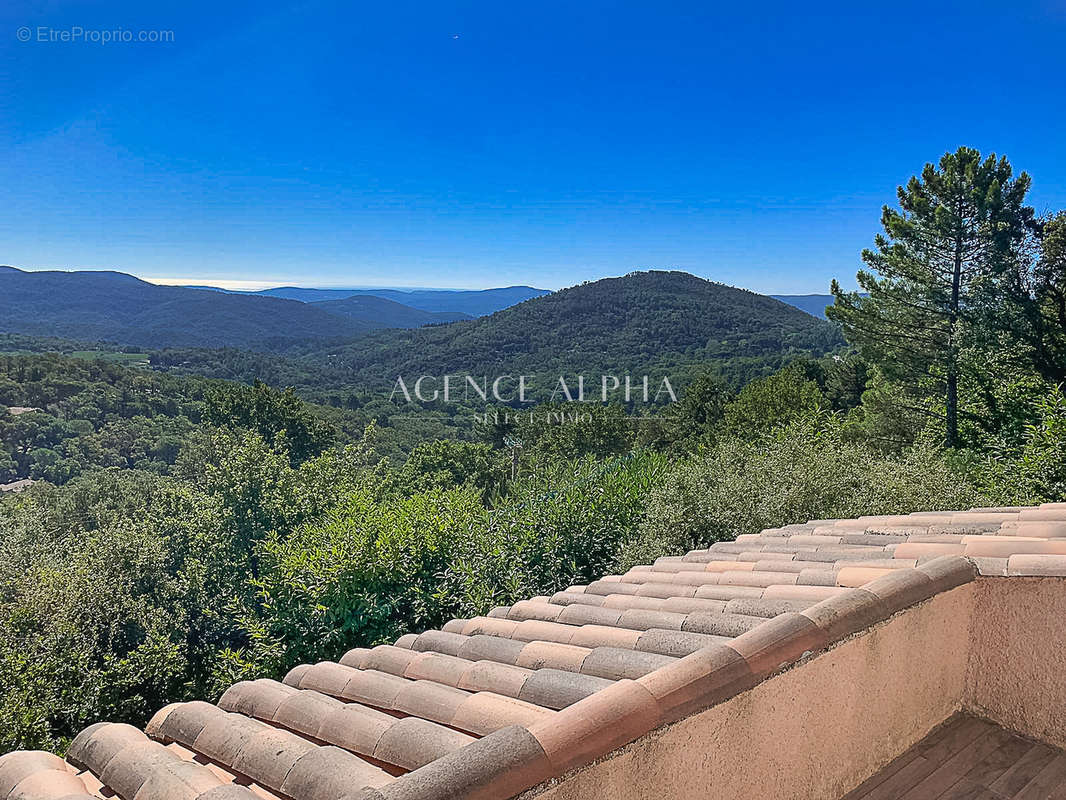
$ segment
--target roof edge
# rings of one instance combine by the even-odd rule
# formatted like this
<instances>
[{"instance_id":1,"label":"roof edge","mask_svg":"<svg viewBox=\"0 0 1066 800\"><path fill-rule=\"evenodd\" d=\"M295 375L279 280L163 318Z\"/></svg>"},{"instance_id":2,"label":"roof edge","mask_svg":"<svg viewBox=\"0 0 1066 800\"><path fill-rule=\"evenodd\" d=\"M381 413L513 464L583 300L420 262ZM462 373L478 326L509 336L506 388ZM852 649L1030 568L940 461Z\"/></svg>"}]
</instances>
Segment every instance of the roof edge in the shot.
<instances>
[{"instance_id":1,"label":"roof edge","mask_svg":"<svg viewBox=\"0 0 1066 800\"><path fill-rule=\"evenodd\" d=\"M345 800L431 800L440 798L482 800L512 797L549 780L560 778L653 731L724 702L770 678L781 671L938 594L974 580L980 574L976 565L968 556L950 555L934 558L916 567L899 569L815 604L802 612L789 612L772 618L727 643L713 644L634 680L623 679L557 712L551 718L527 726L515 725L497 731L460 750L410 772L381 788L359 790Z\"/></svg>"}]
</instances>

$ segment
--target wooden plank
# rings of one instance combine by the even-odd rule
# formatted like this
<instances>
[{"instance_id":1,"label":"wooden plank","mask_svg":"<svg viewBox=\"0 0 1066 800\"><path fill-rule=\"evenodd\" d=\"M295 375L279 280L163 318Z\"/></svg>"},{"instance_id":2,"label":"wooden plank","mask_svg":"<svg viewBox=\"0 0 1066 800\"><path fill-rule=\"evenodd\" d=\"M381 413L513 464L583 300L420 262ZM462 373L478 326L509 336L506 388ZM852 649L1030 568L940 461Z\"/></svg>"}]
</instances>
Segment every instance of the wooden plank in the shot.
<instances>
[{"instance_id":1,"label":"wooden plank","mask_svg":"<svg viewBox=\"0 0 1066 800\"><path fill-rule=\"evenodd\" d=\"M922 756L916 756L913 760L863 797L862 800L898 800L903 794L917 785L929 775L937 766Z\"/></svg>"},{"instance_id":2,"label":"wooden plank","mask_svg":"<svg viewBox=\"0 0 1066 800\"><path fill-rule=\"evenodd\" d=\"M936 799L939 800L1001 800L1003 799L985 787L967 779L963 778Z\"/></svg>"},{"instance_id":3,"label":"wooden plank","mask_svg":"<svg viewBox=\"0 0 1066 800\"><path fill-rule=\"evenodd\" d=\"M902 800L935 800L960 781L969 770L996 750L1009 738L1010 734L1002 729L989 725L974 739L957 751L951 757L939 764L933 772L903 796ZM931 755L934 751L930 750L927 755Z\"/></svg>"},{"instance_id":4,"label":"wooden plank","mask_svg":"<svg viewBox=\"0 0 1066 800\"><path fill-rule=\"evenodd\" d=\"M967 717L962 720L958 726L954 728L937 743L925 750L923 757L939 765L944 763L979 738L987 734L996 727L990 723L971 717Z\"/></svg>"},{"instance_id":5,"label":"wooden plank","mask_svg":"<svg viewBox=\"0 0 1066 800\"><path fill-rule=\"evenodd\" d=\"M914 749L918 750L923 755L927 751L940 742L947 736L955 731L965 722L973 718L969 715L961 713L957 713L946 720L939 726L928 734L923 740L914 745Z\"/></svg>"},{"instance_id":6,"label":"wooden plank","mask_svg":"<svg viewBox=\"0 0 1066 800\"><path fill-rule=\"evenodd\" d=\"M1007 771L1023 758L1033 747L1035 743L1012 734L1003 745L972 768L964 777L980 786L989 787Z\"/></svg>"},{"instance_id":7,"label":"wooden plank","mask_svg":"<svg viewBox=\"0 0 1066 800\"><path fill-rule=\"evenodd\" d=\"M1066 755L1060 751L1052 761L1042 770L1020 791L1015 795L1013 800L1046 800L1052 792L1060 789L1066 780Z\"/></svg>"},{"instance_id":8,"label":"wooden plank","mask_svg":"<svg viewBox=\"0 0 1066 800\"><path fill-rule=\"evenodd\" d=\"M916 748L912 748L899 756L874 775L869 778L842 798L840 800L864 800L872 790L878 787L914 760L920 758Z\"/></svg>"}]
</instances>

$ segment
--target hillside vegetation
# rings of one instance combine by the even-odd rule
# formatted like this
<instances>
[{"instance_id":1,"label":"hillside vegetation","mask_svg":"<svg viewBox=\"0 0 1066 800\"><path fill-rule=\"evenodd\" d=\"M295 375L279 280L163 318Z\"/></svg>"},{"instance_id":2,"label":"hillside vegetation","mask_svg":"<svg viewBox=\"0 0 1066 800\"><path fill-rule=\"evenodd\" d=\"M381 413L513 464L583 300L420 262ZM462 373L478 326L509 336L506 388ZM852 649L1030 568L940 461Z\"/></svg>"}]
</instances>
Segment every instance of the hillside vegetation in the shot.
<instances>
[{"instance_id":1,"label":"hillside vegetation","mask_svg":"<svg viewBox=\"0 0 1066 800\"><path fill-rule=\"evenodd\" d=\"M27 272L10 267L0 267L0 332L93 341L107 341L144 348L179 347L236 347L264 351L279 351L298 342L350 340L368 332L391 327L407 327L444 322L467 317L453 312L429 312L379 297L365 297L333 305L305 303L276 297L151 284L119 272Z\"/></svg>"},{"instance_id":2,"label":"hillside vegetation","mask_svg":"<svg viewBox=\"0 0 1066 800\"><path fill-rule=\"evenodd\" d=\"M540 385L551 391L557 376L585 374L598 383L601 375L672 375L683 385L696 368L714 364L735 385L778 367L797 355L821 355L843 344L836 329L788 305L751 292L708 281L686 273L649 271L584 284L530 300L478 320L409 331L388 331L364 337L356 344L312 351L310 359L329 362L352 376L352 383L369 388L389 389L399 376L459 374L487 376L527 374L541 376Z\"/></svg>"},{"instance_id":3,"label":"hillside vegetation","mask_svg":"<svg viewBox=\"0 0 1066 800\"><path fill-rule=\"evenodd\" d=\"M312 302L314 307L336 315L344 316L363 323L372 328L390 327L410 328L469 319L471 315L462 312L446 311L437 312L424 310L401 304L395 301L372 295L358 295L347 298Z\"/></svg>"},{"instance_id":4,"label":"hillside vegetation","mask_svg":"<svg viewBox=\"0 0 1066 800\"><path fill-rule=\"evenodd\" d=\"M547 369L631 365L642 373L666 362L695 371L678 402L650 410L600 403L539 405L532 413L458 431L440 407L436 427L413 415L410 446L382 455L401 427L384 430L384 400L352 393L342 408L308 404L290 389L154 373L120 364L38 353L11 355L3 363L2 398L19 413L0 413L1 460L45 479L0 498L0 749L61 747L82 727L101 718L141 724L165 702L217 696L238 679L281 676L296 664L337 657L351 646L369 646L591 579L667 554L804 519L1066 500L1066 213L1040 217L1025 203L1029 176L1014 174L1009 162L964 148L929 164L897 193L901 208L886 208L856 294L836 289L829 317L838 321L848 344L821 357L804 354L835 348L839 329L784 304L675 273L639 273L536 299L485 319L392 334L398 350L389 355L385 335L374 335L371 355L342 351L370 382L373 358L385 359L380 369ZM321 355L270 363L266 354L196 351L212 367L297 373ZM314 374L324 394L349 391L330 384L344 369L331 365ZM724 347L736 348L739 367L723 359ZM352 426L372 409L370 425Z\"/></svg>"}]
</instances>

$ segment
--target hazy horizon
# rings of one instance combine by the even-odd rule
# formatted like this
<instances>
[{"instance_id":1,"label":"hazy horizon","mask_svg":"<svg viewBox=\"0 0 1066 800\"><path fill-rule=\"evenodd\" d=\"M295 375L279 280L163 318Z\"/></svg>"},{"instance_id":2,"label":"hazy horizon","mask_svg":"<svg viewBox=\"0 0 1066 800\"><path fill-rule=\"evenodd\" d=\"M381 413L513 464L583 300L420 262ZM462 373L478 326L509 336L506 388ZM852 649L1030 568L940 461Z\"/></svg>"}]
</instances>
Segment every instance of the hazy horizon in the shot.
<instances>
[{"instance_id":1,"label":"hazy horizon","mask_svg":"<svg viewBox=\"0 0 1066 800\"><path fill-rule=\"evenodd\" d=\"M277 281L239 280L204 277L191 278L149 277L117 267L27 267L14 264L3 264L27 272L118 272L130 275L151 284L192 288L210 288L241 292L253 292L279 288L300 288L330 290L343 290L454 291L480 291L521 286L553 292L578 285L585 280L557 286L540 285L535 283L516 283L461 286L443 286L411 285L400 283L378 284L353 284L321 283L313 280L298 282L282 280ZM601 275L586 280L593 281L610 278L617 278L633 272L658 271L674 271L687 272L703 279L767 295L829 295L828 281L823 291L782 291L771 289L763 291L746 286L676 268L661 267L648 267Z\"/></svg>"},{"instance_id":2,"label":"hazy horizon","mask_svg":"<svg viewBox=\"0 0 1066 800\"><path fill-rule=\"evenodd\" d=\"M1042 0L1025 0L1008 8L970 3L800 6L781 2L760 6L681 2L651 9L644 3L449 4L252 3L34 2L14 0L0 6L0 185L2 258L33 265L123 265L149 280L183 283L404 285L467 288L507 285L562 286L651 266L673 268L766 293L825 292L831 277L852 288L862 251L879 231L882 205L896 203L896 187L946 152L963 145L1006 156L1034 178L1030 201L1038 212L1066 206L1066 167L1058 145L1066 118L1060 83L1066 61L1066 12ZM72 28L167 32L159 41L98 44L40 36ZM994 44L995 59L975 56L978 42Z\"/></svg>"}]
</instances>

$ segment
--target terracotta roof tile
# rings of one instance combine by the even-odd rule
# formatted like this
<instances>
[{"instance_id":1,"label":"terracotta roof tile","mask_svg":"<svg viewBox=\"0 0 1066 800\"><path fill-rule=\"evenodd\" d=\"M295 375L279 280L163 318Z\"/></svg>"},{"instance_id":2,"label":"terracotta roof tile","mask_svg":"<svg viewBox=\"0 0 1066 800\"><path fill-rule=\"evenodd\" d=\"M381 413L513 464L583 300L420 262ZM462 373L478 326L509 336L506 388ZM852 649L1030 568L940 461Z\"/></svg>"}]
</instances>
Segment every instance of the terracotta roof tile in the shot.
<instances>
[{"instance_id":1,"label":"terracotta roof tile","mask_svg":"<svg viewBox=\"0 0 1066 800\"><path fill-rule=\"evenodd\" d=\"M558 712L520 699L507 697L489 692L481 692L471 695L459 705L448 724L452 727L465 732L480 736L486 735L510 725L519 724L527 726L550 719Z\"/></svg>"},{"instance_id":2,"label":"terracotta roof tile","mask_svg":"<svg viewBox=\"0 0 1066 800\"><path fill-rule=\"evenodd\" d=\"M313 748L298 759L289 770L277 790L285 796L310 800L338 800L348 794L353 788L366 786L377 787L391 782L392 777L378 768L340 748L330 746Z\"/></svg>"},{"instance_id":3,"label":"terracotta roof tile","mask_svg":"<svg viewBox=\"0 0 1066 800\"><path fill-rule=\"evenodd\" d=\"M724 610L728 613L768 618L790 611L800 611L814 604L812 600L767 600L760 598L738 598L726 602Z\"/></svg>"},{"instance_id":4,"label":"terracotta roof tile","mask_svg":"<svg viewBox=\"0 0 1066 800\"><path fill-rule=\"evenodd\" d=\"M305 739L291 732L266 726L251 735L244 743L232 764L234 771L249 777L254 777L257 782L272 790L280 790L285 778L298 760L315 749L316 745ZM116 786L105 770L102 780L109 785Z\"/></svg>"},{"instance_id":5,"label":"terracotta roof tile","mask_svg":"<svg viewBox=\"0 0 1066 800\"><path fill-rule=\"evenodd\" d=\"M659 705L662 723L671 722L707 708L748 688L756 682L746 660L732 648L721 645L710 645L638 679L639 683L651 693Z\"/></svg>"},{"instance_id":6,"label":"terracotta roof tile","mask_svg":"<svg viewBox=\"0 0 1066 800\"><path fill-rule=\"evenodd\" d=\"M237 756L244 744L263 729L263 724L244 716L227 714L223 717L209 720L192 743L192 749L219 764L233 764Z\"/></svg>"},{"instance_id":7,"label":"terracotta roof tile","mask_svg":"<svg viewBox=\"0 0 1066 800\"><path fill-rule=\"evenodd\" d=\"M856 589L843 594L828 598L800 612L805 617L810 620L823 631L829 641L836 641L870 626L886 617L884 604L878 596L863 589Z\"/></svg>"},{"instance_id":8,"label":"terracotta roof tile","mask_svg":"<svg viewBox=\"0 0 1066 800\"><path fill-rule=\"evenodd\" d=\"M0 756L0 798L23 796L30 798L43 797L63 797L48 791L27 791L27 787L41 786L39 782L45 780L62 782L64 786L63 794L87 794L84 783L72 783L62 776L72 776L62 758L50 753L39 751L20 751Z\"/></svg>"},{"instance_id":9,"label":"terracotta roof tile","mask_svg":"<svg viewBox=\"0 0 1066 800\"><path fill-rule=\"evenodd\" d=\"M578 625L591 624L609 626L616 626L625 610L592 606L581 604L573 604L562 608L556 617L559 621L571 625Z\"/></svg>"},{"instance_id":10,"label":"terracotta roof tile","mask_svg":"<svg viewBox=\"0 0 1066 800\"><path fill-rule=\"evenodd\" d=\"M10 792L8 796L11 800L40 800L88 796L84 784L75 774L65 770L46 770L36 771L19 781Z\"/></svg>"},{"instance_id":11,"label":"terracotta roof tile","mask_svg":"<svg viewBox=\"0 0 1066 800\"><path fill-rule=\"evenodd\" d=\"M517 664L525 643L488 635L477 634L466 638L466 639L459 651L459 656L472 661L488 660L511 665Z\"/></svg>"},{"instance_id":12,"label":"terracotta roof tile","mask_svg":"<svg viewBox=\"0 0 1066 800\"><path fill-rule=\"evenodd\" d=\"M468 797L502 800L534 784L594 759L642 734L731 697L797 660L875 625L903 609L983 575L1066 576L1066 504L1030 509L992 509L814 521L768 530L557 592L493 609L483 616L451 620L438 631L411 632L390 645L352 649L335 662L296 666L281 681L244 681L227 689L217 706L201 702L171 704L155 714L143 733L128 725L102 723L87 728L71 743L66 761L42 752L0 756L0 800L61 800L57 792L87 798L117 794L120 800L329 800Z\"/></svg>"},{"instance_id":13,"label":"terracotta roof tile","mask_svg":"<svg viewBox=\"0 0 1066 800\"><path fill-rule=\"evenodd\" d=\"M582 673L611 680L636 679L664 666L674 662L675 658L657 653L608 647L599 647L592 650L582 664ZM684 636L678 632L677 636Z\"/></svg>"},{"instance_id":14,"label":"terracotta roof tile","mask_svg":"<svg viewBox=\"0 0 1066 800\"><path fill-rule=\"evenodd\" d=\"M550 669L544 669L533 672L523 684L517 698L535 705L558 710L566 707L610 685L611 681L593 676Z\"/></svg>"},{"instance_id":15,"label":"terracotta roof tile","mask_svg":"<svg viewBox=\"0 0 1066 800\"><path fill-rule=\"evenodd\" d=\"M728 645L738 652L745 660L754 676L763 676L769 674L806 653L816 651L830 642L825 632L806 617L795 611L775 617L756 628L731 641Z\"/></svg>"},{"instance_id":16,"label":"terracotta roof tile","mask_svg":"<svg viewBox=\"0 0 1066 800\"><path fill-rule=\"evenodd\" d=\"M535 641L527 644L523 647L516 661L516 665L532 669L549 668L561 669L565 671L580 672L585 659L592 651L588 648L579 647L551 642Z\"/></svg>"},{"instance_id":17,"label":"terracotta roof tile","mask_svg":"<svg viewBox=\"0 0 1066 800\"><path fill-rule=\"evenodd\" d=\"M583 625L575 629L571 637L567 643L582 647L592 648L604 646L634 649L643 631L598 625Z\"/></svg>"},{"instance_id":18,"label":"terracotta roof tile","mask_svg":"<svg viewBox=\"0 0 1066 800\"><path fill-rule=\"evenodd\" d=\"M732 586L700 586L693 597L700 599L710 599L731 600L739 598L764 598L765 594L762 587Z\"/></svg>"},{"instance_id":19,"label":"terracotta roof tile","mask_svg":"<svg viewBox=\"0 0 1066 800\"><path fill-rule=\"evenodd\" d=\"M730 637L738 636L765 622L765 618L732 613L695 612L687 615L681 627L683 631Z\"/></svg>"},{"instance_id":20,"label":"terracotta roof tile","mask_svg":"<svg viewBox=\"0 0 1066 800\"><path fill-rule=\"evenodd\" d=\"M422 652L387 645L383 645L367 650L361 650L357 655L353 655L353 651L349 651L340 661L341 665L358 669L371 669L395 675L404 675L411 663L423 656Z\"/></svg>"},{"instance_id":21,"label":"terracotta roof tile","mask_svg":"<svg viewBox=\"0 0 1066 800\"><path fill-rule=\"evenodd\" d=\"M88 727L72 740L67 752L67 760L76 767L83 769L93 769L98 772L120 751L129 745L143 742L146 735L129 724L100 722Z\"/></svg>"},{"instance_id":22,"label":"terracotta roof tile","mask_svg":"<svg viewBox=\"0 0 1066 800\"><path fill-rule=\"evenodd\" d=\"M534 671L508 664L485 660L473 662L463 675L457 687L471 691L490 691L506 696L519 697L526 683Z\"/></svg>"},{"instance_id":23,"label":"terracotta roof tile","mask_svg":"<svg viewBox=\"0 0 1066 800\"><path fill-rule=\"evenodd\" d=\"M1007 559L1007 574L1015 576L1066 576L1066 555L1034 555L1014 554Z\"/></svg>"},{"instance_id":24,"label":"terracotta roof tile","mask_svg":"<svg viewBox=\"0 0 1066 800\"><path fill-rule=\"evenodd\" d=\"M168 800L192 800L210 791L221 787L223 782L209 769L193 761L178 760L153 770L144 782L138 792L138 796L161 798ZM245 790L238 791L250 800L250 794Z\"/></svg>"},{"instance_id":25,"label":"terracotta roof tile","mask_svg":"<svg viewBox=\"0 0 1066 800\"><path fill-rule=\"evenodd\" d=\"M454 631L464 636L486 635L512 638L512 634L520 623L506 618L476 617L463 623L462 631Z\"/></svg>"},{"instance_id":26,"label":"terracotta roof tile","mask_svg":"<svg viewBox=\"0 0 1066 800\"><path fill-rule=\"evenodd\" d=\"M649 653L677 658L683 657L704 647L727 641L729 637L697 632L660 629L651 629L642 633L637 642L637 650Z\"/></svg>"},{"instance_id":27,"label":"terracotta roof tile","mask_svg":"<svg viewBox=\"0 0 1066 800\"><path fill-rule=\"evenodd\" d=\"M401 767L406 770L413 770L473 743L475 738L455 730L428 722L415 716L396 720L384 730L371 753L376 760Z\"/></svg>"},{"instance_id":28,"label":"terracotta roof tile","mask_svg":"<svg viewBox=\"0 0 1066 800\"><path fill-rule=\"evenodd\" d=\"M663 599L659 609L665 611L676 613L687 614L699 612L724 612L729 601L700 598L674 597Z\"/></svg>"},{"instance_id":29,"label":"terracotta roof tile","mask_svg":"<svg viewBox=\"0 0 1066 800\"><path fill-rule=\"evenodd\" d=\"M133 798L154 771L163 766L180 760L179 756L161 745L146 739L141 742L128 745L112 756L102 768L94 764L86 765L107 786L122 798Z\"/></svg>"},{"instance_id":30,"label":"terracotta roof tile","mask_svg":"<svg viewBox=\"0 0 1066 800\"><path fill-rule=\"evenodd\" d=\"M619 627L635 630L648 630L654 628L672 630L681 630L687 618L687 615L662 611L658 611L643 609L629 609L622 612L617 622Z\"/></svg>"},{"instance_id":31,"label":"terracotta roof tile","mask_svg":"<svg viewBox=\"0 0 1066 800\"><path fill-rule=\"evenodd\" d=\"M373 756L381 739L399 720L395 717L357 703L346 703L324 716L318 726L315 736L320 740L343 748L360 755ZM405 766L399 762L391 761L389 763Z\"/></svg>"},{"instance_id":32,"label":"terracotta roof tile","mask_svg":"<svg viewBox=\"0 0 1066 800\"><path fill-rule=\"evenodd\" d=\"M406 667L402 677L417 681L430 681L453 687L457 686L463 675L470 665L470 661L459 657L427 652L417 655Z\"/></svg>"},{"instance_id":33,"label":"terracotta roof tile","mask_svg":"<svg viewBox=\"0 0 1066 800\"><path fill-rule=\"evenodd\" d=\"M865 584L862 588L877 596L885 606L886 616L930 597L936 588L931 578L916 570L906 570L904 571L890 571Z\"/></svg>"},{"instance_id":34,"label":"terracotta roof tile","mask_svg":"<svg viewBox=\"0 0 1066 800\"><path fill-rule=\"evenodd\" d=\"M429 681L411 681L404 684L389 709L443 724L450 724L458 709L472 694L467 691Z\"/></svg>"},{"instance_id":35,"label":"terracotta roof tile","mask_svg":"<svg viewBox=\"0 0 1066 800\"><path fill-rule=\"evenodd\" d=\"M621 680L559 713L553 719L533 725L529 731L540 745L556 774L562 774L636 738L656 727L660 723L661 714L658 701L645 686L631 680Z\"/></svg>"}]
</instances>

